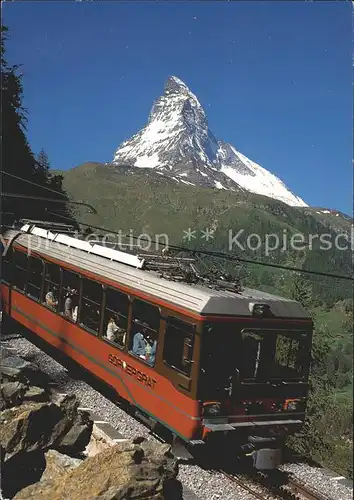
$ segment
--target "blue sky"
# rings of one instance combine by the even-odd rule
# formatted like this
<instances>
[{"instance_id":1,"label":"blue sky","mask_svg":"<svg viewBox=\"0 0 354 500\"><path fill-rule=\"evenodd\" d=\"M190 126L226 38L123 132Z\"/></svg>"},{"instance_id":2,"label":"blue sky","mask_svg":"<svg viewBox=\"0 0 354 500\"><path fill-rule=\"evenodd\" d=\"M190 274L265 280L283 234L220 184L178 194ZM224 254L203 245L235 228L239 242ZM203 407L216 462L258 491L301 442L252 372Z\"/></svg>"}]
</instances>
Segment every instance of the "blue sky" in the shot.
<instances>
[{"instance_id":1,"label":"blue sky","mask_svg":"<svg viewBox=\"0 0 354 500\"><path fill-rule=\"evenodd\" d=\"M351 3L311 2L98 2L12 2L3 4L3 22L9 29L11 38L7 44L7 59L10 64L23 64L24 104L28 111L28 137L34 153L44 148L49 155L53 168L68 169L86 161L110 161L117 147L145 124L153 101L162 93L165 80L171 74L182 79L198 97L207 112L210 127L217 138L230 142L241 152L278 176L298 195L311 205L335 208L352 214L352 128Z\"/></svg>"}]
</instances>

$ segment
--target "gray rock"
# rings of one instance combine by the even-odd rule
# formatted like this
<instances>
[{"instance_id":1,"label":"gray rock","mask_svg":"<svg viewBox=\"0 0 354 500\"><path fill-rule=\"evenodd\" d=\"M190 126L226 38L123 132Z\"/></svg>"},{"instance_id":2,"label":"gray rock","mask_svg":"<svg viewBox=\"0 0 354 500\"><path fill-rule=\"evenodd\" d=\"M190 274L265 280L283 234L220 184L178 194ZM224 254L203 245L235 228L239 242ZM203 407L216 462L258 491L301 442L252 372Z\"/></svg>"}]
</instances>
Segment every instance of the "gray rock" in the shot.
<instances>
[{"instance_id":1,"label":"gray rock","mask_svg":"<svg viewBox=\"0 0 354 500\"><path fill-rule=\"evenodd\" d=\"M45 455L46 466L42 476L40 480L42 483L47 482L51 482L58 478L63 478L63 476L80 465L83 461L80 459L76 459L64 454L62 454L55 450L49 450Z\"/></svg>"},{"instance_id":2,"label":"gray rock","mask_svg":"<svg viewBox=\"0 0 354 500\"><path fill-rule=\"evenodd\" d=\"M56 480L63 480L64 476L81 464L82 460L75 459L59 453L53 450L49 450L45 455L42 451L20 453L5 462L2 485L5 498L11 498L23 489L31 485L38 484L38 488L50 488L51 484Z\"/></svg>"},{"instance_id":3,"label":"gray rock","mask_svg":"<svg viewBox=\"0 0 354 500\"><path fill-rule=\"evenodd\" d=\"M93 422L87 412L83 412L79 411L76 415L67 433L59 440L54 448L62 453L67 453L71 455L76 455L84 450L89 443L91 437L93 426Z\"/></svg>"},{"instance_id":4,"label":"gray rock","mask_svg":"<svg viewBox=\"0 0 354 500\"><path fill-rule=\"evenodd\" d=\"M22 401L25 394L28 388L27 385L20 382L5 382L1 384L0 394L1 392L0 408L1 410L15 406L19 405Z\"/></svg>"},{"instance_id":5,"label":"gray rock","mask_svg":"<svg viewBox=\"0 0 354 500\"><path fill-rule=\"evenodd\" d=\"M31 452L40 450L44 452L51 448L57 448L64 440L65 446L61 447L68 452L77 453L83 452L90 439L93 423L87 414L77 412L77 401L70 398L71 406L66 400L62 407L51 402L47 403L39 402L27 402L23 405L0 412L0 444L5 450L7 459L18 453L25 452Z\"/></svg>"},{"instance_id":6,"label":"gray rock","mask_svg":"<svg viewBox=\"0 0 354 500\"><path fill-rule=\"evenodd\" d=\"M22 490L15 496L16 500L34 499L39 500L57 500L67 498L71 500L86 500L97 498L104 500L127 500L131 499L160 500L182 500L181 495L167 496L165 486L167 479L164 470L163 463L158 462L157 457L164 457L166 450L150 450L150 454L156 458L156 463L152 463L144 453L142 447L131 442L127 442L111 447L92 457L86 459L77 467L66 473L64 468L62 476L58 475L54 480L41 481ZM160 448L158 443L155 447Z\"/></svg>"},{"instance_id":7,"label":"gray rock","mask_svg":"<svg viewBox=\"0 0 354 500\"><path fill-rule=\"evenodd\" d=\"M0 412L0 444L2 452L2 476L3 491L7 499L11 498L24 488L39 481L46 466L46 459L44 453L50 448L59 448L73 454L78 454L84 450L90 440L93 423L87 413L77 412L78 403L74 395L61 400L61 406L57 405L52 402L25 402L21 405ZM77 460L71 461L67 458L61 467L78 464ZM38 388L34 386L33 391L39 394ZM50 454L48 459L51 464L53 455Z\"/></svg>"},{"instance_id":8,"label":"gray rock","mask_svg":"<svg viewBox=\"0 0 354 500\"><path fill-rule=\"evenodd\" d=\"M158 465L162 468L164 475L165 479L173 479L177 477L178 471L178 467L177 462L174 456L171 451L171 447L168 443L164 443L158 446L152 442L144 438L139 437L135 439L134 438L133 443L137 443L144 451L144 455L149 462L153 464Z\"/></svg>"},{"instance_id":9,"label":"gray rock","mask_svg":"<svg viewBox=\"0 0 354 500\"><path fill-rule=\"evenodd\" d=\"M23 398L24 401L32 401L41 402L48 401L49 399L49 395L47 391L43 388L35 386L30 386L26 391Z\"/></svg>"},{"instance_id":10,"label":"gray rock","mask_svg":"<svg viewBox=\"0 0 354 500\"><path fill-rule=\"evenodd\" d=\"M52 403L27 403L20 406L5 410L0 413L0 443L5 450L6 455L5 458L8 459L20 452L31 451L45 450L51 446L58 438L58 434L54 432L56 424L62 420L63 416L60 408Z\"/></svg>"},{"instance_id":11,"label":"gray rock","mask_svg":"<svg viewBox=\"0 0 354 500\"><path fill-rule=\"evenodd\" d=\"M40 371L38 366L36 364L27 361L18 356L10 355L0 360L0 371L3 377L11 381L19 381L32 384L32 385L45 386L48 384L48 377Z\"/></svg>"}]
</instances>

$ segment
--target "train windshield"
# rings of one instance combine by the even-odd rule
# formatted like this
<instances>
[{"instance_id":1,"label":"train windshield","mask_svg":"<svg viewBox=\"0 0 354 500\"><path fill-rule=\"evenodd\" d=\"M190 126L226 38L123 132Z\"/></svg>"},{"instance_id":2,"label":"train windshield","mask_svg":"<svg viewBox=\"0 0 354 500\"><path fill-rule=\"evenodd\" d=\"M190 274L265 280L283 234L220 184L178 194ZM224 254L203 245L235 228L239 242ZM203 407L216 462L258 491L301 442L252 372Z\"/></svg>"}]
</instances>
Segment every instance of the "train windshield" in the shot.
<instances>
[{"instance_id":1,"label":"train windshield","mask_svg":"<svg viewBox=\"0 0 354 500\"><path fill-rule=\"evenodd\" d=\"M236 325L224 324L209 324L203 336L201 366L203 386L208 388L209 394L221 395L229 390L232 378L237 371L237 378L239 382L264 383L280 380L301 380L306 377L309 362L311 333L285 330L247 329L240 330Z\"/></svg>"},{"instance_id":2,"label":"train windshield","mask_svg":"<svg viewBox=\"0 0 354 500\"><path fill-rule=\"evenodd\" d=\"M309 350L308 341L308 334L303 332L262 330L243 330L241 333L241 348L243 352L242 360L240 364L240 375L243 380L266 381L276 379L300 379L304 377L308 361Z\"/></svg>"}]
</instances>

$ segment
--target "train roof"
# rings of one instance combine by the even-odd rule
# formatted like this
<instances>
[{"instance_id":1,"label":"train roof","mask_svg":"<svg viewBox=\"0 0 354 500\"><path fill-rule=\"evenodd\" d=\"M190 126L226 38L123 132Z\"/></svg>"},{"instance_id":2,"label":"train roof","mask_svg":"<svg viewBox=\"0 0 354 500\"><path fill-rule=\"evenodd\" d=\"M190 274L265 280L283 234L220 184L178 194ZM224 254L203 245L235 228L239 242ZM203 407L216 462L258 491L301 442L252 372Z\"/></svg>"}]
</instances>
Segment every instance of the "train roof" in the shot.
<instances>
[{"instance_id":1,"label":"train roof","mask_svg":"<svg viewBox=\"0 0 354 500\"><path fill-rule=\"evenodd\" d=\"M130 264L114 261L111 257L90 253L86 249L73 247L54 239L14 230L8 230L5 235L6 239L16 238L15 242L41 254L45 257L57 260L93 274L122 286L150 296L152 301L157 299L202 315L252 316L249 303L257 303L268 304L275 318L311 319L310 315L300 304L293 300L284 298L249 288L245 288L238 293L232 291L210 288L205 285L181 283L163 278L156 272L139 269Z\"/></svg>"}]
</instances>

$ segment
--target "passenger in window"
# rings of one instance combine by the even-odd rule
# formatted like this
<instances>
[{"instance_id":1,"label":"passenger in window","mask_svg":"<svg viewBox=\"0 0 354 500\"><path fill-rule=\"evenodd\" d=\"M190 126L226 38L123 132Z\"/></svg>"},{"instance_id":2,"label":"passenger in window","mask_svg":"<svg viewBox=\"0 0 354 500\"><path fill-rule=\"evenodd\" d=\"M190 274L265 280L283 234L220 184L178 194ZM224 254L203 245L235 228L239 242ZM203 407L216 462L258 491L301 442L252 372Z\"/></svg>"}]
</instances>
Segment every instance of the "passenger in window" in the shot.
<instances>
[{"instance_id":1,"label":"passenger in window","mask_svg":"<svg viewBox=\"0 0 354 500\"><path fill-rule=\"evenodd\" d=\"M145 355L146 359L149 363L149 364L153 365L155 364L156 354L157 344L157 340L155 339L153 334L147 336L147 340L146 347Z\"/></svg>"},{"instance_id":2,"label":"passenger in window","mask_svg":"<svg viewBox=\"0 0 354 500\"><path fill-rule=\"evenodd\" d=\"M139 331L134 335L133 340L133 346L132 350L133 354L134 354L145 359L146 347L147 343L146 336L146 330L142 328L142 332Z\"/></svg>"},{"instance_id":3,"label":"passenger in window","mask_svg":"<svg viewBox=\"0 0 354 500\"><path fill-rule=\"evenodd\" d=\"M115 342L120 345L125 345L126 332L125 329L120 326L120 321L119 317L114 317L112 316L109 320L107 327L106 337L112 342Z\"/></svg>"},{"instance_id":4,"label":"passenger in window","mask_svg":"<svg viewBox=\"0 0 354 500\"><path fill-rule=\"evenodd\" d=\"M79 298L79 294L78 290L74 288L74 289L71 290L71 296L73 307L78 306Z\"/></svg>"},{"instance_id":5,"label":"passenger in window","mask_svg":"<svg viewBox=\"0 0 354 500\"><path fill-rule=\"evenodd\" d=\"M78 314L78 305L77 305L73 308L72 319L75 322L77 322Z\"/></svg>"},{"instance_id":6,"label":"passenger in window","mask_svg":"<svg viewBox=\"0 0 354 500\"><path fill-rule=\"evenodd\" d=\"M64 315L72 319L73 305L71 289L65 296L64 309Z\"/></svg>"},{"instance_id":7,"label":"passenger in window","mask_svg":"<svg viewBox=\"0 0 354 500\"><path fill-rule=\"evenodd\" d=\"M45 299L46 303L46 305L54 309L56 309L57 305L58 305L58 301L56 297L56 289L54 288L53 287L53 291L49 290L46 295Z\"/></svg>"},{"instance_id":8,"label":"passenger in window","mask_svg":"<svg viewBox=\"0 0 354 500\"><path fill-rule=\"evenodd\" d=\"M107 328L106 331L106 335L107 339L113 342L117 342L120 344L124 343L123 342L123 337L125 332L119 325L119 319L112 316L111 316L108 322Z\"/></svg>"},{"instance_id":9,"label":"passenger in window","mask_svg":"<svg viewBox=\"0 0 354 500\"><path fill-rule=\"evenodd\" d=\"M116 339L117 343L124 346L125 345L126 335L126 331L121 325L121 321L119 317L117 317L115 323L116 323L118 327L115 333L116 335Z\"/></svg>"},{"instance_id":10,"label":"passenger in window","mask_svg":"<svg viewBox=\"0 0 354 500\"><path fill-rule=\"evenodd\" d=\"M75 321L76 321L77 317L77 311L78 307L77 303L78 291L74 289L69 290L66 296L64 304L64 312L65 316L66 316ZM76 308L76 319L74 319L74 312Z\"/></svg>"}]
</instances>

